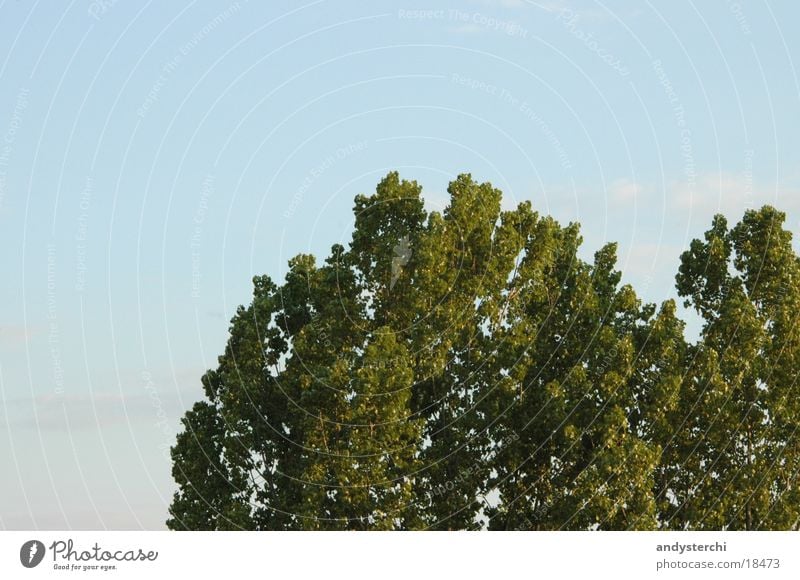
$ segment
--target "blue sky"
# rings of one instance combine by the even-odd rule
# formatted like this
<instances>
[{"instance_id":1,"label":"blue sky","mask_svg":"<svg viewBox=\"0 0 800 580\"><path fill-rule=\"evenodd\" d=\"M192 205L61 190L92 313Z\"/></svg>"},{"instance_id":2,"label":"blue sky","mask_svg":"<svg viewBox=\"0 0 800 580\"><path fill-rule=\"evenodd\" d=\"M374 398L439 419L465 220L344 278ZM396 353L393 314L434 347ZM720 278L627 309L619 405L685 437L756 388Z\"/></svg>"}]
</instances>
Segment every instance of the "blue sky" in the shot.
<instances>
[{"instance_id":1,"label":"blue sky","mask_svg":"<svg viewBox=\"0 0 800 580\"><path fill-rule=\"evenodd\" d=\"M299 252L321 253L350 236L352 199L393 169L423 185L430 208L442 207L448 180L465 171L504 190L508 206L529 198L537 210L582 223L587 257L606 241L618 241L625 278L650 302L671 298L679 254L719 210L735 222L747 208L770 202L787 212L789 229L800 229L800 86L794 60L800 60L800 40L794 32L800 10L794 1L686 2L474 0L457 2L245 2L137 3L120 0L63 3L63 7L6 0L0 4L0 237L5 282L0 287L0 461L6 468L0 482L0 528L162 528L173 489L167 452L183 410L201 396L199 378L224 348L228 323L238 304L249 301L252 274L283 275L287 259Z\"/></svg>"}]
</instances>

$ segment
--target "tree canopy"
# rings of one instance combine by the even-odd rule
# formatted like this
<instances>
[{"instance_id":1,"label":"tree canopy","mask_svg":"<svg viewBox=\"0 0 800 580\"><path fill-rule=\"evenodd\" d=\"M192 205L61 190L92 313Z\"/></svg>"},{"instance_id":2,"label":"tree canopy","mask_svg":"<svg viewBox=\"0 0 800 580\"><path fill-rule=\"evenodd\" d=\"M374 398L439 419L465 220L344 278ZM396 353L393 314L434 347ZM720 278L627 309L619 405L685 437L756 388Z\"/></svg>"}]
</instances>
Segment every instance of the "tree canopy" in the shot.
<instances>
[{"instance_id":1,"label":"tree canopy","mask_svg":"<svg viewBox=\"0 0 800 580\"><path fill-rule=\"evenodd\" d=\"M420 185L390 172L371 195L355 197L355 224L349 247L334 245L324 263L302 253L291 260L282 284L262 275L254 278L252 303L237 308L224 354L201 379L206 397L187 412L171 456L177 488L167 524L172 529L338 530L587 529L790 529L800 519L797 373L800 368L800 267L781 213L770 207L749 211L733 229L718 215L703 240L694 240L682 257L676 280L679 294L704 320L700 340L688 343L675 302L644 303L616 268L616 244L604 245L589 263L578 256L582 241L578 224L562 225L523 202L511 211L501 209L501 191L462 174L448 187L449 203L442 212L425 211Z\"/></svg>"}]
</instances>

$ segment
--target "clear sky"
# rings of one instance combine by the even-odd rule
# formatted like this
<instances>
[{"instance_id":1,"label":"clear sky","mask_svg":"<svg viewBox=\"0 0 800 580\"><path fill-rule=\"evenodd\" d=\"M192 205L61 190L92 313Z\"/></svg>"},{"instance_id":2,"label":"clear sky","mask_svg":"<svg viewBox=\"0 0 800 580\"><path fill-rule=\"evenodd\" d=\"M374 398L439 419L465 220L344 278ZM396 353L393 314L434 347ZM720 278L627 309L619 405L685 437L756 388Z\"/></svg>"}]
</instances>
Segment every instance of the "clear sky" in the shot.
<instances>
[{"instance_id":1,"label":"clear sky","mask_svg":"<svg viewBox=\"0 0 800 580\"><path fill-rule=\"evenodd\" d=\"M224 349L228 323L238 304L249 301L252 274L283 275L287 259L299 252L325 253L333 243L349 240L353 196L370 192L385 173L394 169L423 185L430 208L441 207L448 180L465 171L504 190L508 206L529 198L538 211L583 224L586 257L607 241L618 241L625 278L650 302L671 298L679 254L719 210L735 222L746 208L769 202L788 212L788 228L800 229L800 85L798 81L800 4L791 0L686 2L526 0L245 2L140 2L109 0L54 3L0 0L0 241L3 265L0 304L0 528L162 528L173 489L168 454L181 413L202 395L199 378Z\"/></svg>"}]
</instances>

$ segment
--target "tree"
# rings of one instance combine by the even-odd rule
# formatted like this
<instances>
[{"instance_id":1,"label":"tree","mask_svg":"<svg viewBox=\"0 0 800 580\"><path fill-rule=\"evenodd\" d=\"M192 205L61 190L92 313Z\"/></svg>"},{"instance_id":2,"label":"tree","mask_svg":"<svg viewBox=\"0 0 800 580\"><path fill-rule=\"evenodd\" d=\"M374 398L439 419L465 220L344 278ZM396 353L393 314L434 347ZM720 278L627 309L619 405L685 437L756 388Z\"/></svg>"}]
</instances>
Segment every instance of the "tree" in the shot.
<instances>
[{"instance_id":1,"label":"tree","mask_svg":"<svg viewBox=\"0 0 800 580\"><path fill-rule=\"evenodd\" d=\"M249 503L249 518L228 522L258 529L354 529L463 528L472 525L481 507L476 500L481 478L476 461L482 440L476 425L480 420L473 408L482 371L476 372L485 340L481 325L502 306L499 291L512 270L520 239L513 226L528 211L500 212L500 192L465 175L450 184L451 202L443 213L424 211L420 187L391 173L377 185L375 194L355 198L356 223L349 249L334 245L324 266L317 267L311 255L293 258L284 284L279 287L266 277L256 278L252 305L240 308L232 321L229 342L217 368L203 377L210 411L219 421L212 426L189 421L173 450L176 473L191 473L182 478L171 508L170 527L190 526L197 518L216 523L225 517L216 513L218 502L193 501L193 491L207 481L199 477L218 463L237 478L236 497ZM185 463L202 464L192 472Z\"/></svg>"},{"instance_id":2,"label":"tree","mask_svg":"<svg viewBox=\"0 0 800 580\"><path fill-rule=\"evenodd\" d=\"M281 285L264 276L255 277L251 304L237 308L224 354L202 380L206 398L188 411L172 453L174 478L178 484L167 523L171 529L376 530L425 529L524 529L789 528L798 517L797 478L800 460L796 434L800 405L793 388L800 359L800 335L795 323L800 307L800 267L779 213L770 207L750 213L732 230L717 216L704 241L695 240L683 256L677 280L679 292L706 320L701 341L688 346L675 303L644 304L616 268L616 246L609 243L584 262L578 223L563 226L524 203L504 211L499 190L461 174L448 186L449 202L443 212L425 211L420 185L390 172L372 194L355 197L355 225L349 246L334 245L324 263L302 254L293 258Z\"/></svg>"},{"instance_id":3,"label":"tree","mask_svg":"<svg viewBox=\"0 0 800 580\"><path fill-rule=\"evenodd\" d=\"M499 425L493 441L511 440L496 450L492 462L497 474L492 481L500 495L499 505L490 510L490 529L649 529L656 525L655 476L660 450L658 434L665 428L664 416L677 400L680 368L678 355L682 342L682 325L675 317L674 303L666 303L656 316L654 305L642 305L630 286L619 286L621 275L614 268L616 260L614 244L601 248L590 266L576 255L581 242L577 225L561 228L550 219L544 219L531 237L510 292L521 297L510 306L509 319L499 333L498 395L494 402Z\"/></svg>"},{"instance_id":4,"label":"tree","mask_svg":"<svg viewBox=\"0 0 800 580\"><path fill-rule=\"evenodd\" d=\"M799 515L798 478L800 459L797 428L800 422L797 376L800 360L800 329L797 324L800 311L800 266L791 246L791 233L781 228L786 215L767 205L759 210L748 210L740 224L729 230L725 218L718 214L703 240L695 240L681 258L677 289L704 319L701 340L692 347L674 440L669 454L673 473L668 489L671 500L663 518L670 527L700 529L788 529L796 524Z\"/></svg>"}]
</instances>

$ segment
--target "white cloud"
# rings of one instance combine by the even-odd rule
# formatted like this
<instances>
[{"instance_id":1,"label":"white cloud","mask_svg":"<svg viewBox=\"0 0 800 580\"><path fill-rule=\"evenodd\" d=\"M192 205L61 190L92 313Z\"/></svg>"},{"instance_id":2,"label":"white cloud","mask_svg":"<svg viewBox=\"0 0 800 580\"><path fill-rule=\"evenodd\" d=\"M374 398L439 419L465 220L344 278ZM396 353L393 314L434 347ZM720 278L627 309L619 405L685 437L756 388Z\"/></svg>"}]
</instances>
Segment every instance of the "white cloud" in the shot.
<instances>
[{"instance_id":1,"label":"white cloud","mask_svg":"<svg viewBox=\"0 0 800 580\"><path fill-rule=\"evenodd\" d=\"M28 327L21 325L6 325L4 326L0 326L0 345L4 344L9 345L18 345L27 343L34 334L42 329L40 328Z\"/></svg>"},{"instance_id":2,"label":"white cloud","mask_svg":"<svg viewBox=\"0 0 800 580\"><path fill-rule=\"evenodd\" d=\"M630 203L635 201L640 198L642 194L652 189L649 186L645 187L640 182L633 181L625 177L614 180L607 186L607 193L611 201L615 203Z\"/></svg>"},{"instance_id":3,"label":"white cloud","mask_svg":"<svg viewBox=\"0 0 800 580\"><path fill-rule=\"evenodd\" d=\"M513 8L521 7L532 4L534 5L538 3L534 2L527 2L524 0L478 0L480 4L487 6L514 7ZM542 4L548 4L547 2Z\"/></svg>"},{"instance_id":4,"label":"white cloud","mask_svg":"<svg viewBox=\"0 0 800 580\"><path fill-rule=\"evenodd\" d=\"M745 210L759 207L767 203L785 211L792 211L800 209L800 192L794 187L776 184L756 183L748 175L725 172L710 172L698 175L694 181L678 181L667 184L665 191L670 207L677 211L703 214L722 213L731 220L738 220Z\"/></svg>"},{"instance_id":5,"label":"white cloud","mask_svg":"<svg viewBox=\"0 0 800 580\"><path fill-rule=\"evenodd\" d=\"M481 27L475 24L465 24L460 26L455 27L451 27L451 31L457 34L467 34L471 35L475 34L479 34L486 29Z\"/></svg>"},{"instance_id":6,"label":"white cloud","mask_svg":"<svg viewBox=\"0 0 800 580\"><path fill-rule=\"evenodd\" d=\"M567 9L573 10L574 14L587 14L591 11L585 10L580 10L570 5L571 3L567 0L474 0L474 3L488 7L501 8L538 8L550 12L560 12Z\"/></svg>"}]
</instances>

